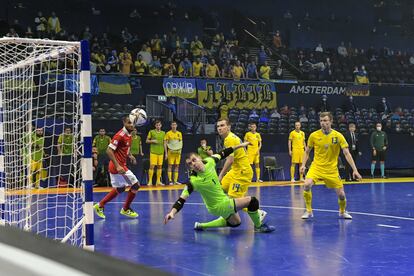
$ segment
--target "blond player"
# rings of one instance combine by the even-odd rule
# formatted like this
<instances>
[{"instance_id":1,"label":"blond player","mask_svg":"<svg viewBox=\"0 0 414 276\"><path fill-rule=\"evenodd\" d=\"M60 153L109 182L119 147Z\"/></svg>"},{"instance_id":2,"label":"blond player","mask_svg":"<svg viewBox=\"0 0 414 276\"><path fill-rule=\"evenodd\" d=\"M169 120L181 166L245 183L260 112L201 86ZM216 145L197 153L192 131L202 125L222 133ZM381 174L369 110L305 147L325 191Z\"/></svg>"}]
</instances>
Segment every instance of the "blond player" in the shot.
<instances>
[{"instance_id":1,"label":"blond player","mask_svg":"<svg viewBox=\"0 0 414 276\"><path fill-rule=\"evenodd\" d=\"M255 168L256 176L256 182L263 182L260 178L260 150L262 146L262 139L260 133L257 132L257 127L256 123L252 122L253 123L249 123L249 127L250 131L246 133L244 137L244 141L250 143L248 147L247 148L247 154L250 165L254 167Z\"/></svg>"},{"instance_id":2,"label":"blond player","mask_svg":"<svg viewBox=\"0 0 414 276\"><path fill-rule=\"evenodd\" d=\"M151 130L148 134L146 141L146 143L150 144L150 161L149 176L148 185L152 185L152 181L155 167L157 168L157 176L156 185L163 185L161 182L162 167L163 163L164 151L164 142L165 132L161 130L162 125L160 120L155 120L155 129Z\"/></svg>"},{"instance_id":3,"label":"blond player","mask_svg":"<svg viewBox=\"0 0 414 276\"><path fill-rule=\"evenodd\" d=\"M182 145L180 149L170 149L169 146L172 142L177 144L177 142L182 144L182 140L183 140L181 132L177 130L177 124L174 120L171 123L171 130L166 133L164 140L164 144L165 158L168 162L168 175L169 185L178 184L178 179L179 167L181 159L181 155ZM174 178L174 180L172 176L174 170ZM174 165L174 169L173 168Z\"/></svg>"},{"instance_id":4,"label":"blond player","mask_svg":"<svg viewBox=\"0 0 414 276\"><path fill-rule=\"evenodd\" d=\"M305 140L305 134L301 129L301 123L299 122L295 122L295 128L294 130L290 132L288 140L288 146L289 154L291 157L291 165L290 169L291 177L291 182L295 182L295 169L297 165L299 168L302 162L302 158L306 147ZM303 181L303 176L301 173L300 177L300 181Z\"/></svg>"},{"instance_id":5,"label":"blond player","mask_svg":"<svg viewBox=\"0 0 414 276\"><path fill-rule=\"evenodd\" d=\"M302 175L305 170L310 151L314 148L314 159L306 176L304 187L304 197L306 206L306 210L301 219L308 219L313 217L312 206L312 196L311 187L316 181L321 180L325 183L326 187L335 189L338 198L339 210L339 217L345 219L352 219L352 217L346 210L346 197L342 181L340 177L337 165L338 158L341 148L347 161L353 169L353 177L356 179L362 179L355 165L353 158L349 151L347 142L341 133L331 128L333 118L331 113L327 112L322 112L320 115L320 121L321 129L316 131L311 134L308 140L308 146L303 157L302 164L300 171Z\"/></svg>"}]
</instances>

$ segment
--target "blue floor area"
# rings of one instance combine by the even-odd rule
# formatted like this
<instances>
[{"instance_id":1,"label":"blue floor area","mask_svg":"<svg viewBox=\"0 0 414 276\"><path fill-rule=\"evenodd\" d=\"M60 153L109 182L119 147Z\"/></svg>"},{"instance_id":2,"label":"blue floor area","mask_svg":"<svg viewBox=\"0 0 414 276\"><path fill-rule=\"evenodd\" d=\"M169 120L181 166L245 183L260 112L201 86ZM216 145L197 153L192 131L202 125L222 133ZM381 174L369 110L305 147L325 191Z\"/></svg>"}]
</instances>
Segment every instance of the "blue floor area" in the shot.
<instances>
[{"instance_id":1,"label":"blue floor area","mask_svg":"<svg viewBox=\"0 0 414 276\"><path fill-rule=\"evenodd\" d=\"M143 264L180 275L343 275L386 275L395 274L410 275L414 274L414 183L389 183L385 184L358 184L345 186L348 200L348 208L354 219L350 221L338 220L337 215L337 199L334 191L321 186L313 186L313 204L315 218L310 221L300 220L303 210L302 187L271 187L249 188L249 194L259 197L264 210L268 212L268 223L276 226L276 231L270 234L254 233L252 224L246 214L242 213L243 224L237 229L223 229L197 232L192 229L195 221L201 221L213 219L207 212L198 193L193 193L183 209L170 224L163 226L163 217L180 194L179 190L161 191L140 191L131 207L140 213L139 219L132 220L122 217L119 213L125 198L125 194L118 197L105 207L106 221L96 218L95 229L96 251L126 260ZM106 193L95 193L95 201L100 200Z\"/></svg>"}]
</instances>

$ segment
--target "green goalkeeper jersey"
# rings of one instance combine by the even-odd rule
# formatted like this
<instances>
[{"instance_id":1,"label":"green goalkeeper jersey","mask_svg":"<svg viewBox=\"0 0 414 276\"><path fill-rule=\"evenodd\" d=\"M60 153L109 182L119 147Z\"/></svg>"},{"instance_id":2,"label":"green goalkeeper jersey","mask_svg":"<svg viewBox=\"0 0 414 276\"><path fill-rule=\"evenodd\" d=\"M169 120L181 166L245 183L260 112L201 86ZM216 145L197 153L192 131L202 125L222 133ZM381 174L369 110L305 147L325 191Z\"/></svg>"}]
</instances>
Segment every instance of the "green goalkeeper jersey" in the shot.
<instances>
[{"instance_id":1,"label":"green goalkeeper jersey","mask_svg":"<svg viewBox=\"0 0 414 276\"><path fill-rule=\"evenodd\" d=\"M196 191L200 193L205 204L208 210L214 209L218 203L222 202L228 198L222 189L218 177L215 166L222 156L216 154L211 157L206 157L203 161L205 164L205 171L196 173L194 171L190 177L190 180L186 187L181 194L182 196L186 195L188 196L192 191Z\"/></svg>"}]
</instances>

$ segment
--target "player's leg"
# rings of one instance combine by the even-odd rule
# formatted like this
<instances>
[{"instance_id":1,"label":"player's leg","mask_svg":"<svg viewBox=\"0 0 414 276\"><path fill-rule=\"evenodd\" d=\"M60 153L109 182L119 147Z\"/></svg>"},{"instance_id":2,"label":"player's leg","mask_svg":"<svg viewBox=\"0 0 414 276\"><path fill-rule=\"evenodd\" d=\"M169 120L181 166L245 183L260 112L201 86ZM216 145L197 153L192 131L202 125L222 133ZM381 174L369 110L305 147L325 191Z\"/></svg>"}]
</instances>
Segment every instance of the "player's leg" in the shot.
<instances>
[{"instance_id":1,"label":"player's leg","mask_svg":"<svg viewBox=\"0 0 414 276\"><path fill-rule=\"evenodd\" d=\"M343 186L340 188L336 188L335 190L338 197L339 213L339 217L345 219L352 219L352 217L346 210L346 204L347 204L345 192Z\"/></svg>"},{"instance_id":2,"label":"player's leg","mask_svg":"<svg viewBox=\"0 0 414 276\"><path fill-rule=\"evenodd\" d=\"M304 175L301 175L300 172L300 168L301 166L304 153L304 150L299 150L298 153L298 168L300 179L300 181L304 181Z\"/></svg>"},{"instance_id":3,"label":"player's leg","mask_svg":"<svg viewBox=\"0 0 414 276\"><path fill-rule=\"evenodd\" d=\"M168 179L169 185L173 185L172 170L173 164L171 162L171 158L169 154L168 157L168 170L167 168Z\"/></svg>"},{"instance_id":4,"label":"player's leg","mask_svg":"<svg viewBox=\"0 0 414 276\"><path fill-rule=\"evenodd\" d=\"M225 174L220 183L222 188L225 193L229 193L228 192L230 188L231 183L233 183L233 175L231 170Z\"/></svg>"},{"instance_id":5,"label":"player's leg","mask_svg":"<svg viewBox=\"0 0 414 276\"><path fill-rule=\"evenodd\" d=\"M125 191L126 182L122 175L118 174L110 174L112 189L100 202L94 205L94 209L96 214L101 218L105 218L104 211L104 205L114 199L117 195Z\"/></svg>"},{"instance_id":6,"label":"player's leg","mask_svg":"<svg viewBox=\"0 0 414 276\"><path fill-rule=\"evenodd\" d=\"M150 154L150 166L148 172L148 186L152 185L152 183L154 172L155 164L156 166L157 156L155 154L151 153Z\"/></svg>"},{"instance_id":7,"label":"player's leg","mask_svg":"<svg viewBox=\"0 0 414 276\"><path fill-rule=\"evenodd\" d=\"M156 185L163 185L162 181L161 183L162 169L164 158L162 157L165 157L161 154L162 155L157 155L157 170Z\"/></svg>"},{"instance_id":8,"label":"player's leg","mask_svg":"<svg viewBox=\"0 0 414 276\"><path fill-rule=\"evenodd\" d=\"M35 186L36 188L40 188L40 182L42 170L43 169L42 166L42 160L40 160L36 162L35 179Z\"/></svg>"},{"instance_id":9,"label":"player's leg","mask_svg":"<svg viewBox=\"0 0 414 276\"><path fill-rule=\"evenodd\" d=\"M175 165L174 170L174 184L181 184L178 182L179 172L179 168L181 157L180 153L179 155L178 153L175 157L174 162Z\"/></svg>"},{"instance_id":10,"label":"player's leg","mask_svg":"<svg viewBox=\"0 0 414 276\"><path fill-rule=\"evenodd\" d=\"M255 170L256 176L256 182L264 182L261 180L260 161L260 155L258 154L256 154L254 161Z\"/></svg>"},{"instance_id":11,"label":"player's leg","mask_svg":"<svg viewBox=\"0 0 414 276\"><path fill-rule=\"evenodd\" d=\"M371 165L371 177L374 178L375 169L377 156L372 152ZM378 154L378 152L375 153Z\"/></svg>"},{"instance_id":12,"label":"player's leg","mask_svg":"<svg viewBox=\"0 0 414 276\"><path fill-rule=\"evenodd\" d=\"M127 186L131 185L127 195L127 197L124 203L123 207L120 212L121 214L131 218L135 218L138 217L138 213L137 213L130 208L130 206L136 195L140 187L139 182L135 175L132 173L133 172L129 170L123 175L130 184Z\"/></svg>"},{"instance_id":13,"label":"player's leg","mask_svg":"<svg viewBox=\"0 0 414 276\"><path fill-rule=\"evenodd\" d=\"M305 178L303 189L304 189L303 193L306 209L305 213L303 214L301 218L304 219L308 219L312 217L313 217L312 202L312 193L311 189L314 183L314 179L318 179L317 172L311 167Z\"/></svg>"},{"instance_id":14,"label":"player's leg","mask_svg":"<svg viewBox=\"0 0 414 276\"><path fill-rule=\"evenodd\" d=\"M236 210L239 210L247 208L247 213L252 221L254 225L255 231L260 232L271 232L275 230L275 227L266 225L261 219L260 217L259 210L260 206L259 201L256 197L252 196L245 196L247 197L236 198L235 197L234 202Z\"/></svg>"},{"instance_id":15,"label":"player's leg","mask_svg":"<svg viewBox=\"0 0 414 276\"><path fill-rule=\"evenodd\" d=\"M385 178L385 151L380 151L379 154L380 165L381 177L384 178Z\"/></svg>"}]
</instances>

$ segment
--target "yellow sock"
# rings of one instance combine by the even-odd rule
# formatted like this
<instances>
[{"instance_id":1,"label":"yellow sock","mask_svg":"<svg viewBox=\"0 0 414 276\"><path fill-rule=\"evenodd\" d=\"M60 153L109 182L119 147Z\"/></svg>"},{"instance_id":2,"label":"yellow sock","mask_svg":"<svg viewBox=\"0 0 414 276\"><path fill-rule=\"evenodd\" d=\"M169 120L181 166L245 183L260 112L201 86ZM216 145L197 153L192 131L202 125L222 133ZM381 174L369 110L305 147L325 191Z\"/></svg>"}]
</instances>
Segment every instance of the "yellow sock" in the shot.
<instances>
[{"instance_id":1,"label":"yellow sock","mask_svg":"<svg viewBox=\"0 0 414 276\"><path fill-rule=\"evenodd\" d=\"M168 171L168 178L169 182L172 182L172 171Z\"/></svg>"},{"instance_id":2,"label":"yellow sock","mask_svg":"<svg viewBox=\"0 0 414 276\"><path fill-rule=\"evenodd\" d=\"M312 212L312 194L311 190L307 191L303 191L305 192L303 193L306 207L306 209L308 212Z\"/></svg>"},{"instance_id":3,"label":"yellow sock","mask_svg":"<svg viewBox=\"0 0 414 276\"><path fill-rule=\"evenodd\" d=\"M35 177L35 184L36 188L39 188L40 186L40 182L41 172L37 171L39 172L36 172Z\"/></svg>"},{"instance_id":4,"label":"yellow sock","mask_svg":"<svg viewBox=\"0 0 414 276\"><path fill-rule=\"evenodd\" d=\"M152 183L154 171L153 169L149 169L148 172L149 177L148 181L148 185L152 185Z\"/></svg>"},{"instance_id":5,"label":"yellow sock","mask_svg":"<svg viewBox=\"0 0 414 276\"><path fill-rule=\"evenodd\" d=\"M346 197L344 200L340 200L338 197L338 201L339 209L340 213L344 213L346 208Z\"/></svg>"},{"instance_id":6,"label":"yellow sock","mask_svg":"<svg viewBox=\"0 0 414 276\"><path fill-rule=\"evenodd\" d=\"M162 169L157 169L157 180L156 184L160 184L161 183L161 179Z\"/></svg>"},{"instance_id":7,"label":"yellow sock","mask_svg":"<svg viewBox=\"0 0 414 276\"><path fill-rule=\"evenodd\" d=\"M295 177L295 170L296 164L292 164L290 168L291 179L294 179Z\"/></svg>"},{"instance_id":8,"label":"yellow sock","mask_svg":"<svg viewBox=\"0 0 414 276\"><path fill-rule=\"evenodd\" d=\"M260 167L257 166L255 169L256 173L256 180L257 182L260 178Z\"/></svg>"},{"instance_id":9,"label":"yellow sock","mask_svg":"<svg viewBox=\"0 0 414 276\"><path fill-rule=\"evenodd\" d=\"M174 174L174 183L177 183L178 181L178 171L175 171Z\"/></svg>"}]
</instances>

